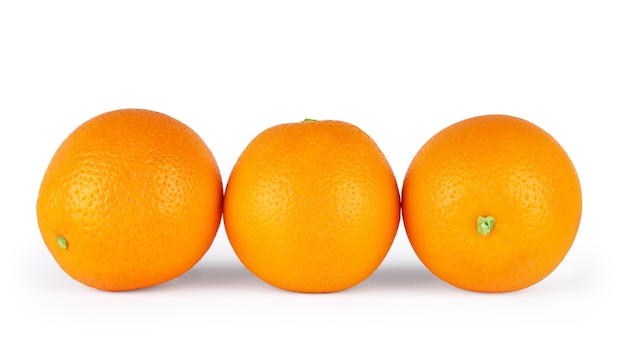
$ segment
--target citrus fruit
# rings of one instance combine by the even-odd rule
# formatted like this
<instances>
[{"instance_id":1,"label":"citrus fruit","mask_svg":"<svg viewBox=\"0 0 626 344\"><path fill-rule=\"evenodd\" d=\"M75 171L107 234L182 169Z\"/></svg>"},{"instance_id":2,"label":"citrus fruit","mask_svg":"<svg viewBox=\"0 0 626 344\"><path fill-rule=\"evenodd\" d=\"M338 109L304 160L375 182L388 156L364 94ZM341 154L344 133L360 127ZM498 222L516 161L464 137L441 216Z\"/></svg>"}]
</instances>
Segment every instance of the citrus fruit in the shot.
<instances>
[{"instance_id":1,"label":"citrus fruit","mask_svg":"<svg viewBox=\"0 0 626 344\"><path fill-rule=\"evenodd\" d=\"M60 267L74 279L90 287L111 291L131 290L152 286L172 279L184 273L199 261L211 245L221 220L223 190L220 172L211 152L201 138L190 128L176 119L160 113L141 109L123 109L102 114L91 119L79 126L65 139L52 158L43 178L37 201L37 217L43 241Z\"/></svg>"},{"instance_id":2,"label":"citrus fruit","mask_svg":"<svg viewBox=\"0 0 626 344\"><path fill-rule=\"evenodd\" d=\"M254 138L240 155L231 172L224 196L224 223L227 236L234 251L245 267L260 279L276 287L290 291L315 293L334 292L349 288L363 281L377 269L389 250L399 226L400 210L399 192L395 177L386 158L371 137L354 125L340 121L326 120L320 121L306 120L302 122L281 124L267 129Z\"/></svg>"},{"instance_id":3,"label":"citrus fruit","mask_svg":"<svg viewBox=\"0 0 626 344\"><path fill-rule=\"evenodd\" d=\"M486 115L466 119L443 129L424 144L409 165L402 188L402 212L406 233L417 256L432 273L450 284L463 289L482 292L508 292L528 287L547 277L562 261L572 245L578 230L582 208L581 188L575 168L565 151L554 138L538 126L520 118L504 115Z\"/></svg>"}]
</instances>

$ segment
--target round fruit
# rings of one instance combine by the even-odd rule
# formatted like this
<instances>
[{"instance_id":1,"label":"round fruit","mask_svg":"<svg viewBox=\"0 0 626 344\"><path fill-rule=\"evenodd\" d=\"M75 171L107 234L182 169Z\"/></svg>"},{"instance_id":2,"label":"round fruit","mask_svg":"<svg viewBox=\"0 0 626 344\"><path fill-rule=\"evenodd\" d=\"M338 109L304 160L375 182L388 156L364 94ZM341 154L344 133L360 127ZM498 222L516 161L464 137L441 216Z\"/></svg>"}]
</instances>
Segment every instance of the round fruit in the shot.
<instances>
[{"instance_id":1,"label":"round fruit","mask_svg":"<svg viewBox=\"0 0 626 344\"><path fill-rule=\"evenodd\" d=\"M432 273L448 283L463 289L484 292L508 292L528 287L547 277L562 261L573 243L580 222L582 207L581 187L576 171L567 154L555 139L539 127L523 119L504 115L487 115L468 119L449 126L435 135L421 148L412 161L405 176L402 192L402 209L404 225L411 244L418 257Z\"/></svg>"},{"instance_id":2,"label":"round fruit","mask_svg":"<svg viewBox=\"0 0 626 344\"><path fill-rule=\"evenodd\" d=\"M61 268L71 277L84 284L101 290L116 291L144 288L170 280L184 273L197 263L210 247L220 223L223 191L220 172L211 152L199 136L186 125L164 114L140 109L125 109L106 113L88 120L68 136L54 155L44 175L37 202L37 213L40 230L45 244Z\"/></svg>"},{"instance_id":3,"label":"round fruit","mask_svg":"<svg viewBox=\"0 0 626 344\"><path fill-rule=\"evenodd\" d=\"M364 280L377 269L389 250L398 228L400 215L399 191L393 172L385 157L373 140L359 128L346 122L306 120L302 122L278 125L264 131L251 141L237 161L227 183L224 201L224 223L228 238L235 252L245 267L262 280L276 287L297 292L334 292L349 288Z\"/></svg>"}]
</instances>

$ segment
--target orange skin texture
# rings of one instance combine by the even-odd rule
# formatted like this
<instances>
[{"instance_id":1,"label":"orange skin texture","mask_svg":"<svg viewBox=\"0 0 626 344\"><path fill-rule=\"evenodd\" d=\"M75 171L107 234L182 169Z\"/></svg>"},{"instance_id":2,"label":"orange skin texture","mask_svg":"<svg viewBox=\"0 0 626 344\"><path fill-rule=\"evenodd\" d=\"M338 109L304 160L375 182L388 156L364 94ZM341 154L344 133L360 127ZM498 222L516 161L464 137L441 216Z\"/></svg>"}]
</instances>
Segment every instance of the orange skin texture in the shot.
<instances>
[{"instance_id":1,"label":"orange skin texture","mask_svg":"<svg viewBox=\"0 0 626 344\"><path fill-rule=\"evenodd\" d=\"M224 222L227 235L233 249L244 266L262 280L276 287L290 291L314 293L335 292L349 288L364 280L377 269L389 250L398 229L400 216L400 197L395 177L385 157L373 140L359 128L346 122L328 120L283 124L272 127L262 132L250 142L237 161L227 183L224 199Z\"/></svg>"},{"instance_id":2,"label":"orange skin texture","mask_svg":"<svg viewBox=\"0 0 626 344\"><path fill-rule=\"evenodd\" d=\"M556 140L541 128L523 119L504 115L486 115L468 119L449 126L430 139L418 152L410 164L402 188L402 214L407 235L416 254L431 272L448 283L463 289L482 292L510 292L528 287L547 277L562 261L572 245L578 230L582 211L582 198L580 182L572 161ZM493 216L496 221L492 231L487 235L477 234L477 216Z\"/></svg>"},{"instance_id":3,"label":"orange skin texture","mask_svg":"<svg viewBox=\"0 0 626 344\"><path fill-rule=\"evenodd\" d=\"M211 151L194 131L182 123L164 114L142 109L122 109L102 114L87 121L70 134L54 155L44 175L37 201L37 213L40 230L45 244L60 267L74 279L90 287L110 291L130 290L148 287L171 280L187 271L200 260L212 243L221 220L223 192L220 172ZM67 246L64 250L57 242L58 235L66 239Z\"/></svg>"}]
</instances>

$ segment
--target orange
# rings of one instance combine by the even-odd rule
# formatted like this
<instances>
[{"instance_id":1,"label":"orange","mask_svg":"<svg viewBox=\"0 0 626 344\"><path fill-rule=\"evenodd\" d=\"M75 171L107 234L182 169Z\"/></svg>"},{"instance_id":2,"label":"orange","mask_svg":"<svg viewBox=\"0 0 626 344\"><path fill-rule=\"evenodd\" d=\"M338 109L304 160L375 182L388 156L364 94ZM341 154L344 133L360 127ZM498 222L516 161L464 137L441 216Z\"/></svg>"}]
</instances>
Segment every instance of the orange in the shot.
<instances>
[{"instance_id":1,"label":"orange","mask_svg":"<svg viewBox=\"0 0 626 344\"><path fill-rule=\"evenodd\" d=\"M267 129L254 138L242 153L233 168L227 184L224 199L224 224L229 241L236 254L245 267L260 279L276 287L290 291L315 293L334 292L349 288L363 281L377 269L389 250L399 226L400 210L399 190L393 172L385 157L373 139L359 128L346 122L329 120L321 121L306 120L302 122L282 124Z\"/></svg>"},{"instance_id":2,"label":"orange","mask_svg":"<svg viewBox=\"0 0 626 344\"><path fill-rule=\"evenodd\" d=\"M223 193L221 177L212 153L199 136L186 125L167 115L143 109L125 109L109 112L92 118L73 131L56 151L44 175L37 201L37 217L43 241L60 267L74 279L90 287L111 291L131 290L152 286L172 279L184 273L199 261L211 245L221 220L222 199Z\"/></svg>"},{"instance_id":3,"label":"orange","mask_svg":"<svg viewBox=\"0 0 626 344\"><path fill-rule=\"evenodd\" d=\"M581 187L574 165L560 144L549 134L537 126L523 119L504 115L486 115L463 120L442 130L424 144L412 161L406 173L402 191L402 214L407 235L417 256L432 273L452 285L464 289L482 292L508 292L528 287L547 277L563 260L573 243L580 223L582 207Z\"/></svg>"}]
</instances>

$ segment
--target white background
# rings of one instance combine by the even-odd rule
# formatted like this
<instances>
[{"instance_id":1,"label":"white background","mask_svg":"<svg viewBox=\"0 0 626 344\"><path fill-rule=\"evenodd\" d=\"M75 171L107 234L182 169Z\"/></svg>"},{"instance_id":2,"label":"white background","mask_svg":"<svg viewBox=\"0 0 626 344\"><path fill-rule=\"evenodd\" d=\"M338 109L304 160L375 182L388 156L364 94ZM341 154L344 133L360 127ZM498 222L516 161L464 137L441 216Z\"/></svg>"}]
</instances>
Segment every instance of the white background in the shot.
<instances>
[{"instance_id":1,"label":"white background","mask_svg":"<svg viewBox=\"0 0 626 344\"><path fill-rule=\"evenodd\" d=\"M475 342L543 342L579 339L585 342L624 342L625 242L624 118L626 107L626 10L618 1L207 1L1 1L0 6L0 174L1 247L0 338L43 336L48 340L120 342L155 339L206 342L265 339L280 342L436 342L454 339ZM264 284L245 270L231 250L222 227L204 259L182 277L159 286L135 292L109 293L88 288L64 275L44 246L37 227L35 205L40 181L54 151L74 128L99 113L127 107L147 108L175 116L199 133L214 153L226 184L231 168L246 144L263 129L280 123L301 121L304 117L345 120L360 127L374 138L391 163L400 186L412 156L429 137L452 123L476 115L503 113L528 119L552 134L568 152L580 175L583 191L583 216L577 239L565 260L547 279L523 291L504 294L472 293L451 287L429 274L410 248L402 224L386 260L368 280L344 292L316 295L289 293Z\"/></svg>"}]
</instances>

